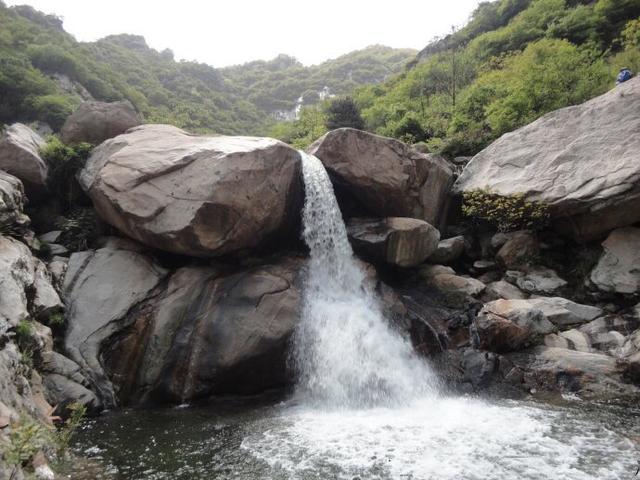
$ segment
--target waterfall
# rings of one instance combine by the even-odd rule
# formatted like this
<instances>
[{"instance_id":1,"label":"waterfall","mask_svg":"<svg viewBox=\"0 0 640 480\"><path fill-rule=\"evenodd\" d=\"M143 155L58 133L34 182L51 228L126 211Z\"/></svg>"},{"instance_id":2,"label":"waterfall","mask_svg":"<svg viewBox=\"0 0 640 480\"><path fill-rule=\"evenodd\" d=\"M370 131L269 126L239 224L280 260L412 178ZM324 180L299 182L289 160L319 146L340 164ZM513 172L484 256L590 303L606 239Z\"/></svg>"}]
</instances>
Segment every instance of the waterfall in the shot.
<instances>
[{"instance_id":1,"label":"waterfall","mask_svg":"<svg viewBox=\"0 0 640 480\"><path fill-rule=\"evenodd\" d=\"M382 312L382 308L373 291L362 266L354 257L330 179L320 159L300 151L305 189L305 202L302 214L304 239L310 250L310 257L305 279L303 305L303 317L295 337L294 359L299 379L299 390L312 401L332 407L361 407L403 404L435 392L436 379L428 365L414 353L409 341L391 327Z\"/></svg>"}]
</instances>

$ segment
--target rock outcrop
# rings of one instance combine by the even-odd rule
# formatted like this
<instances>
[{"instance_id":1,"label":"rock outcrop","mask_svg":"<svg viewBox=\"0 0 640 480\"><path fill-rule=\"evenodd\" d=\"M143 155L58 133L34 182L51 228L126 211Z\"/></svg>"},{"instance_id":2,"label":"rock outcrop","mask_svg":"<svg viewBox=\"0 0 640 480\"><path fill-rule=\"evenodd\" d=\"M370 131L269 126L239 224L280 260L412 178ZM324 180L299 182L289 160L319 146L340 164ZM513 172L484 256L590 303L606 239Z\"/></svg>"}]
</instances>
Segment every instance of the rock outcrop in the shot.
<instances>
[{"instance_id":1,"label":"rock outcrop","mask_svg":"<svg viewBox=\"0 0 640 480\"><path fill-rule=\"evenodd\" d=\"M23 186L19 179L0 170L0 232L23 228L29 225L30 220L23 212L25 200Z\"/></svg>"},{"instance_id":2,"label":"rock outcrop","mask_svg":"<svg viewBox=\"0 0 640 480\"><path fill-rule=\"evenodd\" d=\"M632 224L640 219L640 211L637 207L640 197L640 78L634 78L603 95L580 105L565 108L549 113L529 125L505 135L474 157L455 184L454 190L459 193L480 189L486 189L502 195L524 194L527 200L546 204L557 227L562 231L568 231L581 241L594 238L614 228Z\"/></svg>"},{"instance_id":3,"label":"rock outcrop","mask_svg":"<svg viewBox=\"0 0 640 480\"><path fill-rule=\"evenodd\" d=\"M109 103L94 101L85 101L66 120L61 130L61 139L68 144L84 142L96 145L125 132L129 129L142 124L141 120L130 101L121 101Z\"/></svg>"},{"instance_id":4,"label":"rock outcrop","mask_svg":"<svg viewBox=\"0 0 640 480\"><path fill-rule=\"evenodd\" d=\"M182 403L214 394L233 393L254 393L288 384L289 378L286 363L288 343L299 318L300 292L296 285L301 259L289 258L257 266L230 270L222 267L187 266L171 272L162 268L146 255L121 248L107 247L94 251L72 254L65 283L69 327L65 339L65 348L92 381L105 405L149 403Z\"/></svg>"},{"instance_id":5,"label":"rock outcrop","mask_svg":"<svg viewBox=\"0 0 640 480\"><path fill-rule=\"evenodd\" d=\"M347 128L340 128L326 134L309 147L307 151L320 159L328 171L337 190L338 198L344 211L346 201L341 193L353 198L371 215L377 217L397 216L422 219L433 225L438 226L443 214L453 179L453 173L447 161L437 155L423 154L396 140L375 135L363 131Z\"/></svg>"},{"instance_id":6,"label":"rock outcrop","mask_svg":"<svg viewBox=\"0 0 640 480\"><path fill-rule=\"evenodd\" d=\"M2 335L10 328L16 327L21 321L34 317L46 317L52 313L64 307L57 293L51 284L51 280L44 264L32 255L27 246L12 238L0 236L0 305L0 335Z\"/></svg>"},{"instance_id":7,"label":"rock outcrop","mask_svg":"<svg viewBox=\"0 0 640 480\"><path fill-rule=\"evenodd\" d=\"M45 193L48 174L48 167L39 154L39 150L45 145L44 139L28 127L17 122L7 128L0 141L0 169L16 177L22 181L28 194L33 195Z\"/></svg>"},{"instance_id":8,"label":"rock outcrop","mask_svg":"<svg viewBox=\"0 0 640 480\"><path fill-rule=\"evenodd\" d=\"M80 176L80 183L93 201L97 211L101 217L126 235L149 246L175 253L204 257L212 257L263 246L289 235L298 224L301 201L300 160L298 152L283 143L273 139L248 137L203 137L191 135L175 127L164 125L144 125L103 143L92 154Z\"/></svg>"},{"instance_id":9,"label":"rock outcrop","mask_svg":"<svg viewBox=\"0 0 640 480\"><path fill-rule=\"evenodd\" d=\"M640 228L628 227L614 230L602 244L604 251L597 264L590 275L590 279L597 288L606 292L625 294L634 294L640 292Z\"/></svg>"},{"instance_id":10,"label":"rock outcrop","mask_svg":"<svg viewBox=\"0 0 640 480\"><path fill-rule=\"evenodd\" d=\"M440 235L438 230L425 221L411 218L397 217L391 217L382 219L356 218L347 221L347 232L354 249L357 253L368 259L381 262L400 267L411 267L421 264L437 248Z\"/></svg>"}]
</instances>

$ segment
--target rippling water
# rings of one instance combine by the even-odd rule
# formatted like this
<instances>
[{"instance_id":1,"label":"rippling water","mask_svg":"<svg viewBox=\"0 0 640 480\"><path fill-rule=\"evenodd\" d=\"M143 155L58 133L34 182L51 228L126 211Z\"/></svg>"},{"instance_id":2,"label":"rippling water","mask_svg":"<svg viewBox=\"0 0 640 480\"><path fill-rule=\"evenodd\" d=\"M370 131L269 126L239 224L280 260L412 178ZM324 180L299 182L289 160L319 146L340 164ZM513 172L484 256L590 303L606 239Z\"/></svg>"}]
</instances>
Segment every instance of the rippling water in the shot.
<instances>
[{"instance_id":1,"label":"rippling water","mask_svg":"<svg viewBox=\"0 0 640 480\"><path fill-rule=\"evenodd\" d=\"M486 479L577 479L584 480L633 479L639 454L634 439L640 436L640 413L636 410L589 405L554 406L530 402L503 401L489 402L467 398L445 398L435 401L419 401L402 408L377 408L353 410L325 410L306 407L291 401L272 404L227 403L196 408L117 412L88 422L76 438L76 451L101 462L109 472L96 478L113 479L242 479L253 480L276 479L324 480L331 479L407 479L411 480ZM72 479L89 478L76 471Z\"/></svg>"}]
</instances>

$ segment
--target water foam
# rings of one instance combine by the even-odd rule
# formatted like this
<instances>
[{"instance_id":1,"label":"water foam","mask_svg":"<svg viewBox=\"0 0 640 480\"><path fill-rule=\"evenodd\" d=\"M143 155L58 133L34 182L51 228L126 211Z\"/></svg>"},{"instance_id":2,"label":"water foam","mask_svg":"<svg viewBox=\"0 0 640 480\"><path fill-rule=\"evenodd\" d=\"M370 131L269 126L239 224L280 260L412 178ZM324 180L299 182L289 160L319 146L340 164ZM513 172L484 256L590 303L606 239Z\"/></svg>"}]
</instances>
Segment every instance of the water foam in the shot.
<instances>
[{"instance_id":1,"label":"water foam","mask_svg":"<svg viewBox=\"0 0 640 480\"><path fill-rule=\"evenodd\" d=\"M299 389L315 402L331 406L369 407L376 405L398 405L435 392L436 378L426 363L415 355L409 341L392 328L383 315L381 306L368 284L362 265L354 258L341 214L329 177L320 160L301 151L305 192L305 203L303 211L303 238L311 250L304 291L303 319L296 335L294 357L299 376Z\"/></svg>"}]
</instances>

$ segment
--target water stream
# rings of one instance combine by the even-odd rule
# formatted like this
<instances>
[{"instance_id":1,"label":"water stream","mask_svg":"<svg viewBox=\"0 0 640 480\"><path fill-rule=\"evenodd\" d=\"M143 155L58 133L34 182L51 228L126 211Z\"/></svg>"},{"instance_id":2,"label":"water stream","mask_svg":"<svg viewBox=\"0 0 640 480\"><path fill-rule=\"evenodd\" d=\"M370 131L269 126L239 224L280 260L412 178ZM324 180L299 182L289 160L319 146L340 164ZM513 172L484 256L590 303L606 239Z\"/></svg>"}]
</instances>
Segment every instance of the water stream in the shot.
<instances>
[{"instance_id":1,"label":"water stream","mask_svg":"<svg viewBox=\"0 0 640 480\"><path fill-rule=\"evenodd\" d=\"M107 474L86 473L87 467L79 466L70 478L146 479L349 480L515 480L607 480L635 478L637 454L635 437L640 438L639 412L633 409L578 403L560 406L518 401L488 401L442 394L429 364L414 354L408 341L386 321L361 265L353 255L328 175L319 160L303 153L303 170L306 198L303 214L304 238L311 251L305 286L302 323L296 335L292 355L299 377L296 393L292 398L228 401L197 408L116 412L88 422L77 438L75 450L108 466Z\"/></svg>"}]
</instances>

